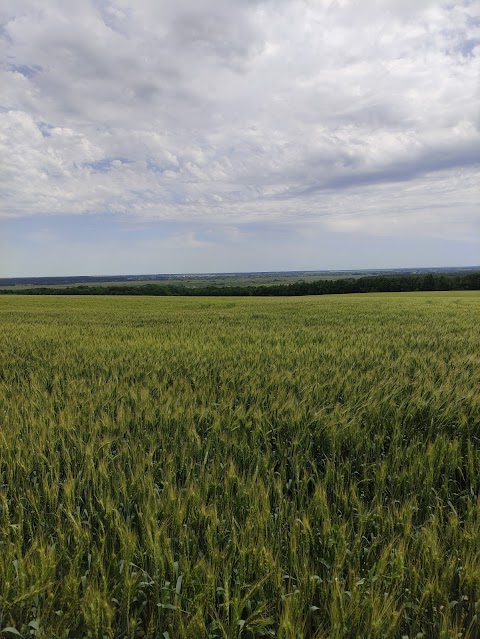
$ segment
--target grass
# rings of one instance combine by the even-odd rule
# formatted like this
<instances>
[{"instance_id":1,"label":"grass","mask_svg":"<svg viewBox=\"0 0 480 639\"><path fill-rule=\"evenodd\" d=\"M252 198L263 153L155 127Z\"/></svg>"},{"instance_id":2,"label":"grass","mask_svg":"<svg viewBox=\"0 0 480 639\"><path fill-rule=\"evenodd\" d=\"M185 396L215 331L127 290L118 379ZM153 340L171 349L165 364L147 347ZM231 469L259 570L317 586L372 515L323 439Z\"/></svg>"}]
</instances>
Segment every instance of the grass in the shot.
<instances>
[{"instance_id":1,"label":"grass","mask_svg":"<svg viewBox=\"0 0 480 639\"><path fill-rule=\"evenodd\" d=\"M421 293L279 299L0 297L0 631L6 636L57 638L171 638L388 639L407 637L476 639L480 634L480 517L479 488L480 466L480 293Z\"/></svg>"}]
</instances>

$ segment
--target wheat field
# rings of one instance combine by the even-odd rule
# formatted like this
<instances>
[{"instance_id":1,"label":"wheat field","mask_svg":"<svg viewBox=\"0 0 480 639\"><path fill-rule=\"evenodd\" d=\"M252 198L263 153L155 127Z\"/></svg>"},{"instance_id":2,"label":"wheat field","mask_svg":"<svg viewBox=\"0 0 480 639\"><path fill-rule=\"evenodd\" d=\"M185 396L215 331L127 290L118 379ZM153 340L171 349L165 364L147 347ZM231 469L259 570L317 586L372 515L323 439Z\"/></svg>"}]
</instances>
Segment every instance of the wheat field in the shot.
<instances>
[{"instance_id":1,"label":"wheat field","mask_svg":"<svg viewBox=\"0 0 480 639\"><path fill-rule=\"evenodd\" d=\"M259 637L334 639L478 639L480 635L480 293L455 292L278 298L1 297L0 304L0 631L4 637L123 639L251 639Z\"/></svg>"}]
</instances>

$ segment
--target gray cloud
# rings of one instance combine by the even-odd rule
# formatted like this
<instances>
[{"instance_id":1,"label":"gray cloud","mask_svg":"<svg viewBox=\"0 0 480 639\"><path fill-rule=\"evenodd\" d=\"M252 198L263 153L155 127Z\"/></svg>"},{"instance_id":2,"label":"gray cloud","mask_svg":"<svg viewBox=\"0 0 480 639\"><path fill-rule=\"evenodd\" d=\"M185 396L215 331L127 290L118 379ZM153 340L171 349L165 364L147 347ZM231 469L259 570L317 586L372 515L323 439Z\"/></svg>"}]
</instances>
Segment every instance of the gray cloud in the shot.
<instances>
[{"instance_id":1,"label":"gray cloud","mask_svg":"<svg viewBox=\"0 0 480 639\"><path fill-rule=\"evenodd\" d=\"M329 219L330 227L341 231L346 225L371 234L386 226L382 221L397 217L397 226L423 233L434 227L428 212L435 210L447 233L463 235L478 225L478 175L480 163L479 65L480 47L480 5L479 1L442 2L353 0L224 2L97 0L83 3L6 0L0 11L0 50L5 63L1 70L0 125L0 217L46 214L124 213L139 217L240 223L255 220L313 221Z\"/></svg>"}]
</instances>

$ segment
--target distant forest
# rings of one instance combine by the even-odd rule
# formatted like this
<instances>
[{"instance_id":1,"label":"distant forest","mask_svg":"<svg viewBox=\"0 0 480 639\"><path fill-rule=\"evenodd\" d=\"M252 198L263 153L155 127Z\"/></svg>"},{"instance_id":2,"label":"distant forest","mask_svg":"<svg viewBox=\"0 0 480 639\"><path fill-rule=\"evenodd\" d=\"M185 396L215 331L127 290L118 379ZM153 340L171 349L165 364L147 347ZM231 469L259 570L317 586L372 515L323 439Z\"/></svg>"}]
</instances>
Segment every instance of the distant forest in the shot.
<instances>
[{"instance_id":1,"label":"distant forest","mask_svg":"<svg viewBox=\"0 0 480 639\"><path fill-rule=\"evenodd\" d=\"M53 288L39 286L23 289L0 289L0 294L29 295L126 295L149 296L290 296L365 293L429 291L472 290L480 290L480 271L466 274L422 274L383 276L369 276L358 278L348 278L332 280L321 280L309 282L295 282L291 284L284 284L249 286L228 286L224 287L210 286L192 288L179 284L164 285L153 283L132 286L124 285L89 286L83 285L73 287Z\"/></svg>"}]
</instances>

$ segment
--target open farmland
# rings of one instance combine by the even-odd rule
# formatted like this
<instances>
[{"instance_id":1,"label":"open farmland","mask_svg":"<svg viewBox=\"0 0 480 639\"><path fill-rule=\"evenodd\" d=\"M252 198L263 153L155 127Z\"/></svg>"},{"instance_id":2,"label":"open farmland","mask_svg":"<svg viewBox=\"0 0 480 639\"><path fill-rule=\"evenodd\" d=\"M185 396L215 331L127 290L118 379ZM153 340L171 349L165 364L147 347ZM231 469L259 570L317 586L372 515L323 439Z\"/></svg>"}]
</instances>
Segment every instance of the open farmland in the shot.
<instances>
[{"instance_id":1,"label":"open farmland","mask_svg":"<svg viewBox=\"0 0 480 639\"><path fill-rule=\"evenodd\" d=\"M480 294L471 292L275 298L1 297L0 305L0 631L47 638L181 638L384 639L408 637L477 639L480 635L480 327Z\"/></svg>"}]
</instances>

